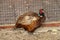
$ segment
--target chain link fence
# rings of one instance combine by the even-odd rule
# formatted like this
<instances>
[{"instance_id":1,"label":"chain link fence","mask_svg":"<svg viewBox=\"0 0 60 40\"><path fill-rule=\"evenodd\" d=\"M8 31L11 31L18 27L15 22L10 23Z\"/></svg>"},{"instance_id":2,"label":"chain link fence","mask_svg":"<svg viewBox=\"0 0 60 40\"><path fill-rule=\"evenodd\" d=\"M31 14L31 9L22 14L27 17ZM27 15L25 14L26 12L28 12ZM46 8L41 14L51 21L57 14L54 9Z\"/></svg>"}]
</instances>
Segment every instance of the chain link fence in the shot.
<instances>
[{"instance_id":1,"label":"chain link fence","mask_svg":"<svg viewBox=\"0 0 60 40\"><path fill-rule=\"evenodd\" d=\"M45 14L47 18L46 17L46 22L56 21L60 21L60 0L0 0L0 24L15 24L18 17L24 13L25 12L29 11L33 11L37 13L39 13L39 9L42 8L45 10Z\"/></svg>"}]
</instances>

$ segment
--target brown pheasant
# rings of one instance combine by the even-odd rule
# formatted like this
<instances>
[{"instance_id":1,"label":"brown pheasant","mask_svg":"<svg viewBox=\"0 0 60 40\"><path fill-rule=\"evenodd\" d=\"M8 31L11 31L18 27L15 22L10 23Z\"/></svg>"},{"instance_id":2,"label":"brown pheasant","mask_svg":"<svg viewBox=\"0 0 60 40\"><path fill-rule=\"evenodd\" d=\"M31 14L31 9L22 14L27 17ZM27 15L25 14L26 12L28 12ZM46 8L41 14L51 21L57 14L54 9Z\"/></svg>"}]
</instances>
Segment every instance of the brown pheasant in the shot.
<instances>
[{"instance_id":1,"label":"brown pheasant","mask_svg":"<svg viewBox=\"0 0 60 40\"><path fill-rule=\"evenodd\" d=\"M30 11L31 12L27 12L22 15L18 18L15 26L17 27L15 28L20 28L21 27L25 29L29 32L33 32L34 30L40 26L41 26L42 23L45 19L45 17L41 18L42 17L38 16L38 14Z\"/></svg>"}]
</instances>

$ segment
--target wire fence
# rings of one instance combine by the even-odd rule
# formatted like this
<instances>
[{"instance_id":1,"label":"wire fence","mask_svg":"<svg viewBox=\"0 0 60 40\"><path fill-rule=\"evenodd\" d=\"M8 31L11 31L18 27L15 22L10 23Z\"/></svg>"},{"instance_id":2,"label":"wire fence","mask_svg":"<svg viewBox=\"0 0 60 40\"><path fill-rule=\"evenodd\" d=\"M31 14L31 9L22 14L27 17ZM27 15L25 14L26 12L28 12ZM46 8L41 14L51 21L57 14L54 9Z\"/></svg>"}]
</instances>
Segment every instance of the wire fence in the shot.
<instances>
[{"instance_id":1,"label":"wire fence","mask_svg":"<svg viewBox=\"0 0 60 40\"><path fill-rule=\"evenodd\" d=\"M42 8L45 10L46 20L46 22L55 21L60 21L60 0L0 0L0 24L15 24L18 17L24 13L25 12L29 11L33 11L37 13L39 13L39 9Z\"/></svg>"}]
</instances>

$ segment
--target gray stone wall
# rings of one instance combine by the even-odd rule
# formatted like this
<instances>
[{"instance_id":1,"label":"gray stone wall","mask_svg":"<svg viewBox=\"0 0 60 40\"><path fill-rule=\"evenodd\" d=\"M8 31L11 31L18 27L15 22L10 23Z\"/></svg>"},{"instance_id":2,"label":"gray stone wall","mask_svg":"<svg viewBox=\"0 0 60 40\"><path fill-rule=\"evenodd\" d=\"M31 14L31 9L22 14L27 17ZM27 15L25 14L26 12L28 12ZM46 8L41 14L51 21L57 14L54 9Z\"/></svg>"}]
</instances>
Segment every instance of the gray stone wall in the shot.
<instances>
[{"instance_id":1,"label":"gray stone wall","mask_svg":"<svg viewBox=\"0 0 60 40\"><path fill-rule=\"evenodd\" d=\"M46 22L49 21L60 21L60 0L0 0L0 24L14 24L16 21L19 15L21 15L25 12L29 11L33 11L37 13L39 13L39 9L42 8L45 10L45 14L47 18L46 21Z\"/></svg>"}]
</instances>

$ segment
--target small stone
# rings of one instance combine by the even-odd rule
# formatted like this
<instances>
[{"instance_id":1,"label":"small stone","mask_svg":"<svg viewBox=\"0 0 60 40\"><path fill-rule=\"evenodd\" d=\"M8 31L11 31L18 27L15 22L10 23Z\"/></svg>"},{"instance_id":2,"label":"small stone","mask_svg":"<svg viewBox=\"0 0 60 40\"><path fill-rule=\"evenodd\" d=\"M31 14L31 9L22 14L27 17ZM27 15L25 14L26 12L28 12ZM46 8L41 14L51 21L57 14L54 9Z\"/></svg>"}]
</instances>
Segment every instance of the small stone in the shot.
<instances>
[{"instance_id":1,"label":"small stone","mask_svg":"<svg viewBox=\"0 0 60 40\"><path fill-rule=\"evenodd\" d=\"M52 32L52 30L48 30L47 32Z\"/></svg>"},{"instance_id":2,"label":"small stone","mask_svg":"<svg viewBox=\"0 0 60 40\"><path fill-rule=\"evenodd\" d=\"M56 29L52 29L53 32L57 32L59 30Z\"/></svg>"}]
</instances>

